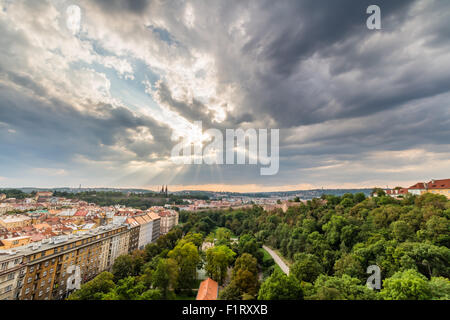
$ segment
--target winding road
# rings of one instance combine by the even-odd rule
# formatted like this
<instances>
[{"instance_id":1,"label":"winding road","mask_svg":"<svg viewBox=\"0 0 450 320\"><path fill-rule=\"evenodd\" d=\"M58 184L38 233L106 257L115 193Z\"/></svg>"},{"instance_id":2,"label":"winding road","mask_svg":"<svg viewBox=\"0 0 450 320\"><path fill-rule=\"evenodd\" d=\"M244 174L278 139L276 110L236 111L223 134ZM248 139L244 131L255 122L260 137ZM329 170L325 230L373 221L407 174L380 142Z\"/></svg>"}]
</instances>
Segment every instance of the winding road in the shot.
<instances>
[{"instance_id":1,"label":"winding road","mask_svg":"<svg viewBox=\"0 0 450 320\"><path fill-rule=\"evenodd\" d=\"M263 244L263 249L265 249L271 256L277 264L285 274L289 275L289 268L279 256L278 254L271 249L264 245Z\"/></svg>"}]
</instances>

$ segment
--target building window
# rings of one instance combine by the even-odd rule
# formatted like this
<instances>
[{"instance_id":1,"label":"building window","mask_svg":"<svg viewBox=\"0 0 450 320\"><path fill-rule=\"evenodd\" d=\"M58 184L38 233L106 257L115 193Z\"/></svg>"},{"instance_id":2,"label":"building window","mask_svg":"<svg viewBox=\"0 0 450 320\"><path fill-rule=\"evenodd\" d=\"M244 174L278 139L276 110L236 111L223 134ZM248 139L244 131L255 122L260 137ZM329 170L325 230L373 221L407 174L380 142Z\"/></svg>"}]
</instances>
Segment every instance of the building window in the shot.
<instances>
[{"instance_id":1,"label":"building window","mask_svg":"<svg viewBox=\"0 0 450 320\"><path fill-rule=\"evenodd\" d=\"M30 292L30 288L26 288L25 293L26 294L28 294Z\"/></svg>"},{"instance_id":2,"label":"building window","mask_svg":"<svg viewBox=\"0 0 450 320\"><path fill-rule=\"evenodd\" d=\"M27 283L31 283L32 279L32 277L29 277L27 281Z\"/></svg>"}]
</instances>

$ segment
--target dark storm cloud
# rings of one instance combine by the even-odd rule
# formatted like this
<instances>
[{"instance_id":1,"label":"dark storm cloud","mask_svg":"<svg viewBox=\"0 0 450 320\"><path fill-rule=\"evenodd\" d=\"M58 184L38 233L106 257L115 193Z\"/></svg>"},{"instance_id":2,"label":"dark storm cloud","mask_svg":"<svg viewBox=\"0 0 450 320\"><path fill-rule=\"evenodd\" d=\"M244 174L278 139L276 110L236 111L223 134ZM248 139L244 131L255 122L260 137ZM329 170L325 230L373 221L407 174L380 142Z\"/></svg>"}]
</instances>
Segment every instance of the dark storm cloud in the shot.
<instances>
[{"instance_id":1,"label":"dark storm cloud","mask_svg":"<svg viewBox=\"0 0 450 320\"><path fill-rule=\"evenodd\" d=\"M375 46L369 50L364 49L364 42L376 35L365 27L365 21L368 16L365 11L370 1L340 1L328 2L326 6L316 1L277 2L271 9L270 14L254 14L247 26L250 39L242 49L243 54L253 56L261 67L257 74L257 81L247 84L248 89L247 104L259 114L269 114L280 127L287 127L317 123L333 119L358 117L397 107L404 103L415 99L437 95L448 90L450 77L446 70L429 70L428 61L413 61L407 71L401 68L401 62L407 62L409 58L403 48L409 44L400 38L389 46L383 45ZM381 8L383 29L377 36L388 38L401 29L404 23L420 18L409 14L414 1L384 1L377 3ZM315 57L319 63L328 63L327 67L330 73L321 78L308 69L308 61ZM357 72L359 77L349 81L339 80L338 76L347 72ZM424 11L422 15L433 19L434 13ZM400 62L396 67L391 61ZM390 80L396 74L398 79ZM365 83L373 84L370 88Z\"/></svg>"},{"instance_id":2,"label":"dark storm cloud","mask_svg":"<svg viewBox=\"0 0 450 320\"><path fill-rule=\"evenodd\" d=\"M44 154L63 160L71 160L74 154L79 154L87 156L92 160L102 160L109 157L117 157L117 161L126 161L109 150L105 150L102 146L111 147L119 145L135 153L135 160L151 161L146 157L151 154L155 154L159 158L169 156L171 145L171 130L148 117L137 116L127 109L122 107L113 107L109 105L92 105L89 111L80 111L63 101L54 98L47 102L42 100L2 85L0 89L0 119L16 131L15 137L17 137L10 146L34 152L36 156ZM133 139L134 131L126 131L130 129L134 130L141 127L148 128L154 139L150 141L138 143ZM36 84L18 78L19 83L28 85L28 88L34 88ZM5 146L6 141L0 138L0 143Z\"/></svg>"},{"instance_id":3,"label":"dark storm cloud","mask_svg":"<svg viewBox=\"0 0 450 320\"><path fill-rule=\"evenodd\" d=\"M149 5L152 2L148 0L94 0L93 2L97 4L100 8L108 12L126 13L127 11L138 14L142 13Z\"/></svg>"},{"instance_id":4,"label":"dark storm cloud","mask_svg":"<svg viewBox=\"0 0 450 320\"><path fill-rule=\"evenodd\" d=\"M263 49L257 54L257 58L271 62L270 70L286 78L294 72L297 64L317 52L330 47L351 37L362 36L368 32L365 25L367 17L365 9L374 2L370 0L357 1L353 0L335 1L329 1L325 4L320 1L311 0L297 1L293 0L276 2L270 1L264 1L259 4L261 10L270 10L270 14L267 19L262 20L254 19L249 24L249 30L253 37L243 48L243 52L253 52ZM398 1L378 1L377 3L382 9L383 21L388 21L391 17L395 16L395 26L392 22L388 28L393 28L401 23L406 17L406 11L413 1L406 0Z\"/></svg>"}]
</instances>

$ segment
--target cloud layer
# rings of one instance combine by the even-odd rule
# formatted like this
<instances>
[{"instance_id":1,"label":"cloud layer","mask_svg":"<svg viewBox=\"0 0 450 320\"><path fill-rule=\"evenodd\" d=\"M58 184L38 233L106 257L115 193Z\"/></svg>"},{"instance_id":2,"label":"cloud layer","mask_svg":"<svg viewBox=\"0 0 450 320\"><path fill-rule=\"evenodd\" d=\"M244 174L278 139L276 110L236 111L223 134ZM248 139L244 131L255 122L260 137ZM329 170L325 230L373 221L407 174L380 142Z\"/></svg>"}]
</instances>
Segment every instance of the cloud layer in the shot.
<instances>
[{"instance_id":1,"label":"cloud layer","mask_svg":"<svg viewBox=\"0 0 450 320\"><path fill-rule=\"evenodd\" d=\"M440 0L381 1L382 31L367 30L366 25L368 1L330 1L325 4L314 0L290 1L126 1L80 0L0 1L0 186L120 186L149 187L164 184L187 186L215 185L230 190L240 185L250 185L252 190L274 188L361 186L406 184L433 178L445 178L450 169L450 41L448 27L450 4ZM258 166L179 166L170 162L170 150L180 137L191 136L194 121L203 121L203 128L280 128L280 171L276 176L260 177ZM68 15L67 8L74 5L81 9L80 25L77 16Z\"/></svg>"}]
</instances>

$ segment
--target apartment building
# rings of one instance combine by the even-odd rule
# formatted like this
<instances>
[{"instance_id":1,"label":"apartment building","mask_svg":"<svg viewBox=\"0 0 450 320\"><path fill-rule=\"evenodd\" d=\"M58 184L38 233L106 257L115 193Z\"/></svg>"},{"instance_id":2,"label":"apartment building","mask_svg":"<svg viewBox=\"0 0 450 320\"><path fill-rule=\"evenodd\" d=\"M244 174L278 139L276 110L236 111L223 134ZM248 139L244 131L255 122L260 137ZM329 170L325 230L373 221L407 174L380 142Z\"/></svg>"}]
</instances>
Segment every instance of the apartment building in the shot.
<instances>
[{"instance_id":1,"label":"apartment building","mask_svg":"<svg viewBox=\"0 0 450 320\"><path fill-rule=\"evenodd\" d=\"M450 179L443 179L439 180L431 180L427 185L427 191L431 193L443 195L450 199Z\"/></svg>"},{"instance_id":2,"label":"apartment building","mask_svg":"<svg viewBox=\"0 0 450 320\"><path fill-rule=\"evenodd\" d=\"M2 251L0 254L0 300L12 300L18 298L16 297L19 278L25 273L25 268L22 264L22 260L23 256L11 251Z\"/></svg>"},{"instance_id":3,"label":"apartment building","mask_svg":"<svg viewBox=\"0 0 450 320\"><path fill-rule=\"evenodd\" d=\"M0 217L0 225L8 230L14 229L17 228L21 228L32 225L32 218L25 216L20 216L17 215L13 216L4 216Z\"/></svg>"},{"instance_id":4,"label":"apartment building","mask_svg":"<svg viewBox=\"0 0 450 320\"><path fill-rule=\"evenodd\" d=\"M32 237L30 236L19 236L21 237L16 237L4 239L0 240L0 249L9 249L26 245L30 243Z\"/></svg>"},{"instance_id":5,"label":"apartment building","mask_svg":"<svg viewBox=\"0 0 450 320\"><path fill-rule=\"evenodd\" d=\"M152 242L153 230L153 221L150 216L145 215L141 215L139 216L135 216L134 219L138 224L139 222L140 228L138 246L139 249L144 249L145 245Z\"/></svg>"},{"instance_id":6,"label":"apartment building","mask_svg":"<svg viewBox=\"0 0 450 320\"><path fill-rule=\"evenodd\" d=\"M137 221L132 218L127 218L125 222L128 226L130 235L129 249L129 253L133 252L139 248L139 241L140 225Z\"/></svg>"},{"instance_id":7,"label":"apartment building","mask_svg":"<svg viewBox=\"0 0 450 320\"><path fill-rule=\"evenodd\" d=\"M161 217L157 214L153 212L148 213L148 214L151 218L153 222L152 241L151 241L152 243L157 241L157 240L160 236L161 232L160 231L160 227Z\"/></svg>"},{"instance_id":8,"label":"apartment building","mask_svg":"<svg viewBox=\"0 0 450 320\"><path fill-rule=\"evenodd\" d=\"M443 195L450 199L450 179L442 179L436 180L434 179L428 182L419 182L414 185L409 187L407 191L412 194L419 195L426 193L431 193Z\"/></svg>"},{"instance_id":9,"label":"apartment building","mask_svg":"<svg viewBox=\"0 0 450 320\"><path fill-rule=\"evenodd\" d=\"M164 211L157 212L161 219L160 224L160 233L163 235L167 234L172 228L178 224L178 220L179 216L178 212L174 210L164 210Z\"/></svg>"},{"instance_id":10,"label":"apartment building","mask_svg":"<svg viewBox=\"0 0 450 320\"><path fill-rule=\"evenodd\" d=\"M23 263L26 267L22 281L18 280L18 299L25 300L41 300L64 299L69 293L67 286L67 281L70 276L68 268L74 265L80 268L81 282L89 281L102 271L108 270L119 255L128 254L129 240L129 232L126 226L111 226L101 227L86 233L66 236L59 236L16 249L23 257Z\"/></svg>"}]
</instances>

